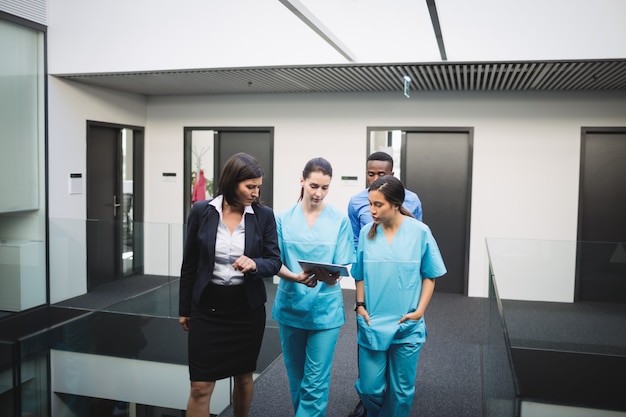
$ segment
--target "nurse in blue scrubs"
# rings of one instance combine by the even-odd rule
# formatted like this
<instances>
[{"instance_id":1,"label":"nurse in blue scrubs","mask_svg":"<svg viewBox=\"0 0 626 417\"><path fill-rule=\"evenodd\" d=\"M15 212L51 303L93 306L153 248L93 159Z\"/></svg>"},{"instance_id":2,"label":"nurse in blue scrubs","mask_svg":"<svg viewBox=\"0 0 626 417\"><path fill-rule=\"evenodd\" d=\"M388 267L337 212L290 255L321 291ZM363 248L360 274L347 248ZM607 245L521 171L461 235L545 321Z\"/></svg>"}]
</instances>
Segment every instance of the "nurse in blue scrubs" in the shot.
<instances>
[{"instance_id":1,"label":"nurse in blue scrubs","mask_svg":"<svg viewBox=\"0 0 626 417\"><path fill-rule=\"evenodd\" d=\"M278 239L283 265L278 274L280 280L273 308L272 316L279 324L283 356L289 380L291 395L296 417L325 416L328 401L331 369L334 352L340 329L345 322L342 292L338 283L339 275L321 268L304 272L297 261L302 260L338 264L350 264L354 262L354 251L353 236L350 223L345 213L327 204L324 200L328 193L332 177L332 168L329 162L323 158L315 158L307 162L302 173L300 198L294 206L276 216Z\"/></svg>"},{"instance_id":2,"label":"nurse in blue scrubs","mask_svg":"<svg viewBox=\"0 0 626 417\"><path fill-rule=\"evenodd\" d=\"M404 187L401 181L392 176L384 176L373 182L369 190L369 202L373 221L361 229L357 249L357 260L350 271L356 282L356 307L358 331L358 353L359 377L355 386L369 417L398 417L409 416L414 397L417 366L421 348L426 339L426 330L424 314L434 291L435 279L447 272L436 242L429 228L423 223L415 219L402 205L404 198Z\"/></svg>"}]
</instances>

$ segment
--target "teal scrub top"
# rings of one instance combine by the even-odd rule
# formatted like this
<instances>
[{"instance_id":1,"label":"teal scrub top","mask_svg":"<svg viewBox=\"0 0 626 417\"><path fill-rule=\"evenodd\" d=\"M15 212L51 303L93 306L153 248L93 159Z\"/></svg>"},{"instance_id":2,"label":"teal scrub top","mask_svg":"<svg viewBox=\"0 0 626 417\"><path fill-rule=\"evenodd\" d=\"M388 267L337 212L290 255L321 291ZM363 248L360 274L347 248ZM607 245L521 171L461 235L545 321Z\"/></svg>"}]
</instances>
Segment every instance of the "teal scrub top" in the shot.
<instances>
[{"instance_id":1,"label":"teal scrub top","mask_svg":"<svg viewBox=\"0 0 626 417\"><path fill-rule=\"evenodd\" d=\"M282 261L288 269L297 274L303 270L297 261L304 260L340 264L352 264L355 259L352 229L346 214L331 206L326 205L310 229L300 203L281 213L276 217L278 238ZM281 324L298 328L312 330L336 328L345 323L342 291L340 285L329 286L322 282L311 288L299 283L281 279L279 283L272 311L272 317Z\"/></svg>"},{"instance_id":2,"label":"teal scrub top","mask_svg":"<svg viewBox=\"0 0 626 417\"><path fill-rule=\"evenodd\" d=\"M392 242L388 243L381 226L377 225L377 233L374 239L370 240L367 235L373 223L369 223L361 229L357 251L357 259L351 270L351 274L357 281L364 280L364 287L366 308L370 317L370 326L357 314L358 332L358 343L363 346L372 350L387 350L392 343L416 343L425 342L426 330L424 319L417 321L408 320L401 324L397 322L406 314L416 310L421 294L422 278L436 278L443 275L447 272L437 244L429 228L423 223L410 217L405 217Z\"/></svg>"}]
</instances>

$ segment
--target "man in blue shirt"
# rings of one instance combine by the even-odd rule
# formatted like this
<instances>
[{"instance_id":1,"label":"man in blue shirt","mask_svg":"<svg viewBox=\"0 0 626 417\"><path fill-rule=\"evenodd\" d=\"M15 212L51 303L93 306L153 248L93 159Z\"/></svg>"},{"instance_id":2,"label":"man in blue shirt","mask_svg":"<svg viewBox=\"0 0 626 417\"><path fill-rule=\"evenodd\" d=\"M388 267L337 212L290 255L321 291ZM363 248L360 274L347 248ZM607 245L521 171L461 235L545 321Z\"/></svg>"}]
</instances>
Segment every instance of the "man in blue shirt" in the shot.
<instances>
[{"instance_id":1,"label":"man in blue shirt","mask_svg":"<svg viewBox=\"0 0 626 417\"><path fill-rule=\"evenodd\" d=\"M357 246L360 231L363 226L372 221L372 219L369 208L369 186L377 179L385 175L393 175L393 159L388 153L378 151L371 154L367 160L366 176L368 187L352 197L349 202L348 207L348 214L352 227L354 237L355 247ZM405 198L403 205L407 210L413 214L416 219L422 221L422 209L421 202L415 193L405 188Z\"/></svg>"},{"instance_id":2,"label":"man in blue shirt","mask_svg":"<svg viewBox=\"0 0 626 417\"><path fill-rule=\"evenodd\" d=\"M367 159L366 170L367 188L352 197L349 202L348 207L348 214L353 232L355 248L358 246L358 241L361 228L373 220L370 213L369 204L369 188L375 180L386 175L393 175L393 160L392 156L384 152L379 151L371 154ZM421 202L415 193L405 188L405 199L402 206L414 215L417 220L422 221L422 209ZM354 410L350 413L348 417L365 417L367 413L360 400Z\"/></svg>"}]
</instances>

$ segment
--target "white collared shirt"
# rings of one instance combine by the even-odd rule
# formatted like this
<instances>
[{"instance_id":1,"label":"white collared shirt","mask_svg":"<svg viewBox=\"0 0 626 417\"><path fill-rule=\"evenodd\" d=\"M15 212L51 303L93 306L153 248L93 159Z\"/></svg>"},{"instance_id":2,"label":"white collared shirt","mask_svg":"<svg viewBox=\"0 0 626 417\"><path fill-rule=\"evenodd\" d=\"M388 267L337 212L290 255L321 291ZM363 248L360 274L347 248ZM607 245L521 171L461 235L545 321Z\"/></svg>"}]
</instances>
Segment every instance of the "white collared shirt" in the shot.
<instances>
[{"instance_id":1,"label":"white collared shirt","mask_svg":"<svg viewBox=\"0 0 626 417\"><path fill-rule=\"evenodd\" d=\"M244 277L243 273L235 269L232 265L238 258L244 254L245 242L245 214L255 214L251 206L245 206L241 222L236 227L232 234L223 220L223 212L222 210L223 196L219 195L212 200L209 204L215 207L219 214L220 218L217 231L215 249L215 263L211 282L220 285L238 285L243 284Z\"/></svg>"}]
</instances>

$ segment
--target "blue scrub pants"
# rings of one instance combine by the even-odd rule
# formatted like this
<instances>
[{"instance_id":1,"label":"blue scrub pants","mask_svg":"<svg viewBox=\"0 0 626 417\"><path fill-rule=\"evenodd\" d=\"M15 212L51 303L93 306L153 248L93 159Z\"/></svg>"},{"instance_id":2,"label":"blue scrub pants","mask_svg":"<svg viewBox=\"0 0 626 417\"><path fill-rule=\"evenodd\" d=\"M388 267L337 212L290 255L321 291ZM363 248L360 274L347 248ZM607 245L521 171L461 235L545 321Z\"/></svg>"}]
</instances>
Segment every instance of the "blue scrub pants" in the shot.
<instances>
[{"instance_id":1,"label":"blue scrub pants","mask_svg":"<svg viewBox=\"0 0 626 417\"><path fill-rule=\"evenodd\" d=\"M317 330L309 330L292 327L280 324L280 332L282 351L289 379L291 395L296 417L324 417L326 413L329 392L332 363L335 347L339 336L340 328Z\"/></svg>"},{"instance_id":2,"label":"blue scrub pants","mask_svg":"<svg viewBox=\"0 0 626 417\"><path fill-rule=\"evenodd\" d=\"M375 351L359 346L358 358L359 366L359 375L355 387L366 409L368 417L398 417L409 416L414 398L416 374L418 361L421 350L422 343L410 343L406 344L392 344L388 351Z\"/></svg>"}]
</instances>

